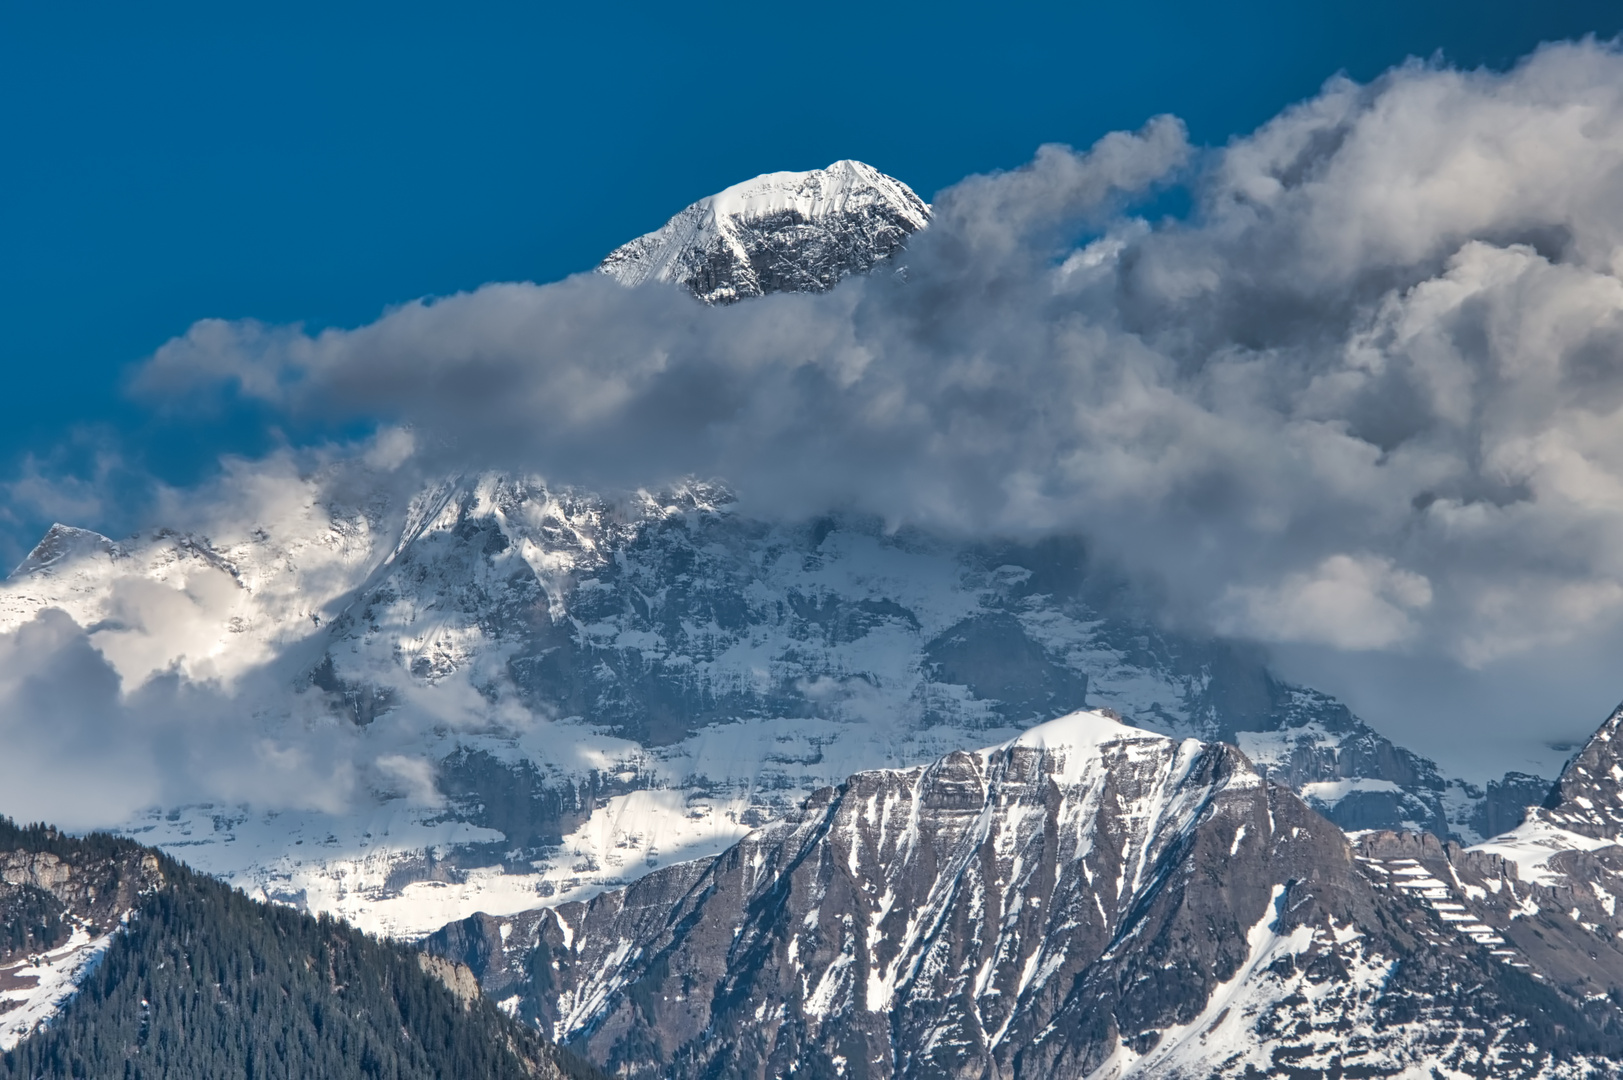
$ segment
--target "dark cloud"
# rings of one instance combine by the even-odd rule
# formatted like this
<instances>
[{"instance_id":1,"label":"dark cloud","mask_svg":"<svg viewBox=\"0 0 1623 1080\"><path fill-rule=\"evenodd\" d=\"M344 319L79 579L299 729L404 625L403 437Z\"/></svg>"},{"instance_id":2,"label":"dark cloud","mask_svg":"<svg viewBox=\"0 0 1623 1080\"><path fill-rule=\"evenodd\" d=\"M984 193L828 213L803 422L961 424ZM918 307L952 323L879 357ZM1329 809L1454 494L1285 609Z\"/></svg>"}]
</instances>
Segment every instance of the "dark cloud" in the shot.
<instances>
[{"instance_id":1,"label":"dark cloud","mask_svg":"<svg viewBox=\"0 0 1623 1080\"><path fill-rule=\"evenodd\" d=\"M935 223L905 252L906 272L850 281L826 296L783 295L711 310L664 286L628 290L593 274L543 286L513 283L405 306L360 329L319 333L208 320L158 350L137 380L142 393L168 398L223 386L297 414L402 419L458 460L537 470L556 482L634 488L692 473L726 478L762 514L812 513L835 504L930 528L981 534L1080 531L1130 567L1164 584L1177 614L1229 633L1344 652L1436 650L1471 668L1615 629L1623 604L1623 192L1623 59L1612 45L1548 46L1507 74L1410 64L1365 87L1338 79L1250 136L1194 156L1177 121L1164 118L1080 152L1046 146L1025 169L967 180L937 197ZM1119 210L1173 178L1189 183L1196 207L1187 220L1147 223Z\"/></svg>"}]
</instances>

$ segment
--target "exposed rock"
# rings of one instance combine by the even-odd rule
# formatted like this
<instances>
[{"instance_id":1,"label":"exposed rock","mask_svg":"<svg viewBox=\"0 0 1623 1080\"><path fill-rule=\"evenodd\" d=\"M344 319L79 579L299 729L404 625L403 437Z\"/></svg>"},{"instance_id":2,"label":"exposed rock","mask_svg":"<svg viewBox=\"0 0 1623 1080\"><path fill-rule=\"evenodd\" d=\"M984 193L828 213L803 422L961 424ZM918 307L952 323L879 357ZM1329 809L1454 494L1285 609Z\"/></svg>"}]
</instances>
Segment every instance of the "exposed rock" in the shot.
<instances>
[{"instance_id":1,"label":"exposed rock","mask_svg":"<svg viewBox=\"0 0 1623 1080\"><path fill-rule=\"evenodd\" d=\"M481 996L481 989L477 978L467 965L453 962L441 956L425 952L418 955L419 964L424 971L437 979L466 1006Z\"/></svg>"},{"instance_id":2,"label":"exposed rock","mask_svg":"<svg viewBox=\"0 0 1623 1080\"><path fill-rule=\"evenodd\" d=\"M1620 705L1566 767L1542 806L1542 819L1564 830L1593 838L1615 840L1623 835L1623 705Z\"/></svg>"},{"instance_id":3,"label":"exposed rock","mask_svg":"<svg viewBox=\"0 0 1623 1080\"><path fill-rule=\"evenodd\" d=\"M108 946L112 935L145 896L162 887L164 880L157 856L134 845L103 836L84 842L39 826L21 830L0 817L0 1050L7 1050L45 1023L72 994L80 975L94 965Z\"/></svg>"}]
</instances>

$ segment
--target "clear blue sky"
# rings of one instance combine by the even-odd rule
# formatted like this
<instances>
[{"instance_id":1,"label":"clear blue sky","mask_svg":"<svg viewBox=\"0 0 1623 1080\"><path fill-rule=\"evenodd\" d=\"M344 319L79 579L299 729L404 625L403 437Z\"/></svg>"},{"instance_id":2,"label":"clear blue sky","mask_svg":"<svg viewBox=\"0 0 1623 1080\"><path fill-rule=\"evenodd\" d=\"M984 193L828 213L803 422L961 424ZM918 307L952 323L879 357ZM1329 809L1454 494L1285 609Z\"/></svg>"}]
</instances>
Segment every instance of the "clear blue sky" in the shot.
<instances>
[{"instance_id":1,"label":"clear blue sky","mask_svg":"<svg viewBox=\"0 0 1623 1080\"><path fill-rule=\"evenodd\" d=\"M1363 80L1412 54L1501 67L1543 40L1623 30L1623 7L1614 3L1393 0L1210 3L792 4L114 4L12 0L0 7L0 355L0 474L10 475L23 453L47 454L88 425L161 474L184 480L225 447L253 451L267 436L252 416L213 422L155 417L121 398L125 369L200 316L247 317L317 326L365 323L390 304L504 279L550 280L588 267L615 244L656 226L686 202L756 173L859 157L909 182L925 196L971 172L1020 165L1042 141L1082 144L1165 111L1184 117L1197 141L1212 144L1253 127L1341 70Z\"/></svg>"}]
</instances>

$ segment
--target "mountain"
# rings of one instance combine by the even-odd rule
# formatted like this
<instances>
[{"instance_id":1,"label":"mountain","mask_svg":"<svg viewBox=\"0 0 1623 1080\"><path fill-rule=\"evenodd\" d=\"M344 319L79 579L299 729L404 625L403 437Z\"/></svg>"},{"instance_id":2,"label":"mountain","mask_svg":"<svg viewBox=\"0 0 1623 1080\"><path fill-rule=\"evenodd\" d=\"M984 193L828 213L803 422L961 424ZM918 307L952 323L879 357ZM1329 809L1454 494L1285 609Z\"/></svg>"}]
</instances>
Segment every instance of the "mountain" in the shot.
<instances>
[{"instance_id":1,"label":"mountain","mask_svg":"<svg viewBox=\"0 0 1623 1080\"><path fill-rule=\"evenodd\" d=\"M1260 657L1241 646L1162 632L1077 542L968 546L843 518L776 526L737 515L723 490L705 485L620 503L507 477L447 481L398 509L380 501L359 509L325 501L319 485L287 515L216 537L156 533L115 543L55 531L0 593L0 616L14 625L52 606L66 611L111 654L233 681L249 723L299 739L315 717L356 761L422 762L438 798L415 797L400 777L377 772L347 810L264 813L217 803L160 807L124 829L262 897L340 914L374 930L415 937L477 910L506 912L627 882L663 863L719 853L754 827L790 812L810 793L869 767L925 763L955 748L985 744L1081 706L1107 707L1147 730L1237 743L1275 779L1305 793L1342 826L1468 830L1472 793L1363 725L1335 700L1273 680ZM119 604L138 587L174 597L219 596L170 656L139 634Z\"/></svg>"},{"instance_id":2,"label":"mountain","mask_svg":"<svg viewBox=\"0 0 1623 1080\"><path fill-rule=\"evenodd\" d=\"M598 269L633 287L648 280L680 284L706 303L727 303L775 292L824 292L852 273L865 273L903 247L908 236L928 224L930 209L908 186L859 161L841 160L823 169L765 174L689 205L658 230L629 242L608 255Z\"/></svg>"},{"instance_id":3,"label":"mountain","mask_svg":"<svg viewBox=\"0 0 1623 1080\"><path fill-rule=\"evenodd\" d=\"M1456 780L1372 730L1331 697L1275 679L1261 654L1240 643L1166 631L1129 587L1074 540L969 544L841 515L790 524L752 520L714 483L619 497L553 487L534 477L473 473L413 486L364 457L281 482L188 530L161 529L116 541L83 529L54 526L0 589L0 633L49 619L74 625L114 669L126 693L172 678L219 690L245 748L267 743L334 768L302 802L255 809L229 787L109 823L261 898L343 916L368 930L415 938L479 910L506 914L623 885L665 864L719 854L756 827L792 813L813 792L866 769L922 765L960 747L988 745L1079 707L1107 708L1150 732L1237 744L1258 768L1346 829L1420 829L1471 842L1513 826L1548 787L1536 777L1510 777L1483 790ZM604 264L624 282L667 275L715 301L780 288L815 289L875 266L927 220L927 209L903 186L855 162L812 173L767 175L703 201ZM682 277L699 264L730 267L718 278Z\"/></svg>"},{"instance_id":4,"label":"mountain","mask_svg":"<svg viewBox=\"0 0 1623 1080\"><path fill-rule=\"evenodd\" d=\"M238 794L241 780L142 812L119 829L243 889L251 901L127 841L30 838L0 859L7 965L0 972L16 1075L121 1073L148 1030L170 1031L175 1073L222 1070L203 1045L236 1045L226 1071L264 1070L245 1047L270 1042L282 1066L329 1072L335 1039L357 1047L427 1017L440 1042L376 1043L379 1071L495 1075L569 1061L529 1047L492 1005L452 1006L423 976L466 989L467 973L298 912L325 912L466 963L503 1007L627 1075L761 1075L789 1067L825 1076L1405 1075L1434 1064L1465 1076L1577 1076L1620 1052L1618 951L1623 771L1605 728L1556 784L1520 773L1477 789L1389 741L1328 695L1282 682L1247 644L1166 629L1143 597L1075 539L968 543L842 514L789 524L751 519L717 483L617 495L558 488L530 476L483 473L416 482L366 454L243 487L240 505L198 509L195 525L118 539L55 525L0 589L0 632L79 633L128 699L176 684L233 717L209 737L318 767L266 786L280 804ZM892 259L929 211L905 186L854 162L763 177L701 202L606 259L602 269L630 286L657 278L718 304L778 291L820 291ZM299 1048L237 1035L262 971L286 972L283 1030L300 1032ZM156 1029L140 1018L159 1000L172 1011Z\"/></svg>"},{"instance_id":5,"label":"mountain","mask_svg":"<svg viewBox=\"0 0 1623 1080\"><path fill-rule=\"evenodd\" d=\"M1377 833L1354 848L1341 831L1288 790L1272 784L1234 747L1158 736L1097 713L1073 713L987 750L951 753L925 767L859 773L714 859L658 870L626 889L509 918L474 917L429 940L432 951L471 964L493 996L620 1076L765 1076L933 1077L1614 1076L1623 1046L1623 985L1616 947L1582 939L1552 895L1533 897L1504 860L1414 834ZM1480 914L1445 896L1475 898Z\"/></svg>"},{"instance_id":6,"label":"mountain","mask_svg":"<svg viewBox=\"0 0 1623 1080\"><path fill-rule=\"evenodd\" d=\"M1623 706L1619 706L1564 770L1543 805L1528 809L1526 820L1517 827L1478 846L1478 850L1513 867L1518 878L1529 883L1538 904L1566 914L1559 931L1564 935L1589 944L1579 952L1592 962L1574 966L1575 975L1600 985L1609 978L1623 981L1623 916L1616 899L1623 894L1623 751Z\"/></svg>"},{"instance_id":7,"label":"mountain","mask_svg":"<svg viewBox=\"0 0 1623 1080\"><path fill-rule=\"evenodd\" d=\"M548 1080L597 1076L589 1066L555 1050L482 998L467 969L359 933L340 923L258 903L151 850L102 834L77 839L43 827L20 829L0 818L0 859L5 885L0 894L0 1051L0 1078L283 1076L433 1078L452 1076Z\"/></svg>"}]
</instances>

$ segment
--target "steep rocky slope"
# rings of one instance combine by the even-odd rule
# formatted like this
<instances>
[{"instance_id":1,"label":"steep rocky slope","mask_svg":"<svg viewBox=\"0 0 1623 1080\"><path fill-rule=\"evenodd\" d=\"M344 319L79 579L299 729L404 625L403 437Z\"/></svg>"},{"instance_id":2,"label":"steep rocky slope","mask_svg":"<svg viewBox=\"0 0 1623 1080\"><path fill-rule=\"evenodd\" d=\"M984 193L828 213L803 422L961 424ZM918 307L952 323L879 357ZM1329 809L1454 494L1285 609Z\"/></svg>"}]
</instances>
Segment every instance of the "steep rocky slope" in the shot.
<instances>
[{"instance_id":1,"label":"steep rocky slope","mask_svg":"<svg viewBox=\"0 0 1623 1080\"><path fill-rule=\"evenodd\" d=\"M81 841L44 828L19 829L0 817L0 1050L9 1050L51 1017L72 993L77 981L101 959L114 935L143 900L165 884L158 855L132 844L98 836Z\"/></svg>"},{"instance_id":2,"label":"steep rocky slope","mask_svg":"<svg viewBox=\"0 0 1623 1080\"><path fill-rule=\"evenodd\" d=\"M1085 712L1043 725L991 750L953 753L926 767L863 773L811 799L800 814L757 831L719 858L654 872L626 890L509 919L475 918L436 934L429 947L474 965L492 994L608 1067L630 1076L809 1075L884 1077L1345 1076L1517 1076L1610 1074L1607 1058L1623 1050L1623 1019L1613 998L1555 977L1551 956L1500 948L1475 920L1463 930L1422 890L1393 886L1392 875L1418 879L1410 849L1443 852L1435 840L1386 836L1357 859L1340 831L1287 790L1270 784L1231 746L1168 739Z\"/></svg>"}]
</instances>

